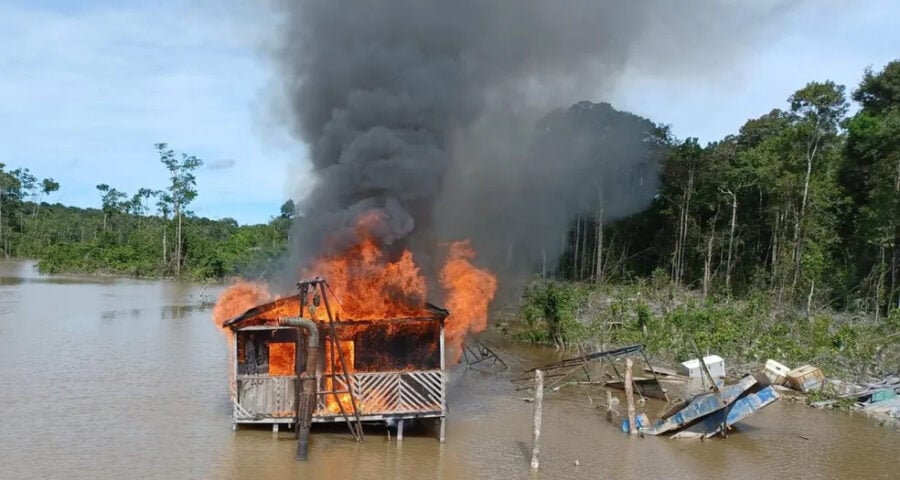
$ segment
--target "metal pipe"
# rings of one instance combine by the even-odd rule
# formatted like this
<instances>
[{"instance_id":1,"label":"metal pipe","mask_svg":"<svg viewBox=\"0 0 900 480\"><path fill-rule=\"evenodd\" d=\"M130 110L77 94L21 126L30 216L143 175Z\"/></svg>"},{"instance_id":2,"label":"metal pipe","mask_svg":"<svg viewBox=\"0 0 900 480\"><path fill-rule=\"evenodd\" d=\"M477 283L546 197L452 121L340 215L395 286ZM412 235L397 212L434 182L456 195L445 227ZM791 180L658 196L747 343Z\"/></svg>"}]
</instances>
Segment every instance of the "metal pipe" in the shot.
<instances>
[{"instance_id":1,"label":"metal pipe","mask_svg":"<svg viewBox=\"0 0 900 480\"><path fill-rule=\"evenodd\" d=\"M314 321L303 318L288 318L280 321L280 325L295 327L299 329L306 329L308 333L308 340L306 362L306 370L300 375L301 386L298 396L297 420L298 440L296 460L301 461L306 461L308 457L309 436L310 432L313 412L315 408L317 390L316 373L318 361L319 339L318 325ZM298 331L297 346L298 352L300 347L300 337Z\"/></svg>"}]
</instances>

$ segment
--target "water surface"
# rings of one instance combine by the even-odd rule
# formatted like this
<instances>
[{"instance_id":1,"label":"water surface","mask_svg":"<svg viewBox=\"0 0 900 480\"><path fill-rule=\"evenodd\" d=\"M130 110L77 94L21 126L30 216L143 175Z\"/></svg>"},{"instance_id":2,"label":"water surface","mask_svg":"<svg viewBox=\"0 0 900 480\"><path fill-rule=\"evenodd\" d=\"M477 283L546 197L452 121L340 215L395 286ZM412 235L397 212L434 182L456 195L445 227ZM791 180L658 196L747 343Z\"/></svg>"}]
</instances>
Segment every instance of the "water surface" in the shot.
<instances>
[{"instance_id":1,"label":"water surface","mask_svg":"<svg viewBox=\"0 0 900 480\"><path fill-rule=\"evenodd\" d=\"M231 430L226 340L210 320L210 305L222 287L168 281L40 276L29 262L0 262L0 435L0 479L61 478L243 479L248 478L472 479L723 478L895 478L900 468L900 433L862 417L814 409L781 401L743 422L729 438L701 441L630 437L620 433L594 405L604 398L602 390L573 386L545 397L542 464L538 473L528 467L531 407L509 383L510 373L488 373L458 369L451 376L446 444L440 444L428 430L409 432L401 445L381 427L369 429L366 444L358 444L340 428L314 430L309 463L294 462L295 443L290 432L283 431L276 440L268 429ZM555 352L507 345L501 351L514 368L553 358Z\"/></svg>"}]
</instances>

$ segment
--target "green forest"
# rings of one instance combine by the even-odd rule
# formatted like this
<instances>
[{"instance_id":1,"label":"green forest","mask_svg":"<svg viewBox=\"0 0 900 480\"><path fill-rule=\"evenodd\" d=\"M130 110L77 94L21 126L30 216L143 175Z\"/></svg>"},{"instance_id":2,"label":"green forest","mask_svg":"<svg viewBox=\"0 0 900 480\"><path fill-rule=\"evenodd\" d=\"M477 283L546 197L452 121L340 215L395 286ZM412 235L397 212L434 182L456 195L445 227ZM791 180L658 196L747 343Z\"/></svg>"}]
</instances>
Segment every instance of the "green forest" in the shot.
<instances>
[{"instance_id":1,"label":"green forest","mask_svg":"<svg viewBox=\"0 0 900 480\"><path fill-rule=\"evenodd\" d=\"M829 81L811 82L791 95L783 109L777 107L761 117L749 120L734 134L703 146L695 138L673 139L662 126L666 140L659 192L651 206L642 213L599 227L602 211L574 218L568 248L554 276L559 279L601 283L660 276L708 295L740 296L761 288L786 301L804 304L827 304L836 309L863 306L882 315L900 306L900 87L900 61L894 61L881 72L866 71L859 86L848 95L844 87Z\"/></svg>"},{"instance_id":2,"label":"green forest","mask_svg":"<svg viewBox=\"0 0 900 480\"><path fill-rule=\"evenodd\" d=\"M161 167L167 169L169 181L166 185L142 188L132 193L121 191L107 184L97 184L98 208L81 208L43 202L45 197L64 187L50 177L41 180L25 167L7 171L7 166L0 162L0 249L5 257L38 259L38 269L44 273L76 273L125 275L139 277L180 277L196 279L218 279L237 274L261 276L271 270L286 248L289 229L295 206L289 199L267 224L240 225L233 219L213 220L195 216L189 207L197 195L195 171L203 165L203 161L192 155L178 154L165 143L155 144Z\"/></svg>"},{"instance_id":3,"label":"green forest","mask_svg":"<svg viewBox=\"0 0 900 480\"><path fill-rule=\"evenodd\" d=\"M515 334L526 340L567 345L648 343L653 351L679 357L691 355L689 339L716 348L719 353L746 360L772 358L793 361L815 361L825 369L862 375L876 371L895 371L900 365L900 86L900 61L893 61L880 71L865 70L858 86L851 91L830 81L808 83L765 115L746 121L738 132L704 146L694 138L674 139L664 125L654 135L663 138L661 180L652 205L641 213L607 223L601 207L573 219L564 256L556 267L543 267L540 280L528 287L511 324ZM597 105L571 109L566 115L588 119Z\"/></svg>"}]
</instances>

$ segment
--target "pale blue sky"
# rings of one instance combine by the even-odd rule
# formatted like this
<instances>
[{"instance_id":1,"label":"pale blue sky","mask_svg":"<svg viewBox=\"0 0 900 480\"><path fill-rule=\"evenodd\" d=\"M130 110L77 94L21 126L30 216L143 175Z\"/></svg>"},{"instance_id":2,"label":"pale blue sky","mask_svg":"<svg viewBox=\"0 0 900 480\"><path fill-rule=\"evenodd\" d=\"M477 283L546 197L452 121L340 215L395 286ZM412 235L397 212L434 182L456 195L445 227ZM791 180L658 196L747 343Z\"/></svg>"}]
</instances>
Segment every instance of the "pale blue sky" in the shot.
<instances>
[{"instance_id":1,"label":"pale blue sky","mask_svg":"<svg viewBox=\"0 0 900 480\"><path fill-rule=\"evenodd\" d=\"M289 138L272 113L266 94L271 68L262 47L271 39L273 18L249 1L142 2L10 1L0 2L0 141L4 146L0 161L10 167L28 167L38 178L53 176L63 187L49 200L84 206L99 205L95 184L106 183L130 193L143 186L162 188L166 175L154 152L153 143L167 140L174 148L202 157L208 165L198 173L199 196L193 207L196 214L217 218L232 217L243 223L266 221L286 199L309 185L304 146ZM705 143L736 131L745 120L786 105L785 98L808 81L831 79L853 90L867 64L877 69L900 54L900 4L897 0L849 1L808 1L779 20L734 59L710 59L708 69L679 77L655 78L647 64L627 71L605 97L615 106L672 125L678 137L697 136Z\"/></svg>"}]
</instances>

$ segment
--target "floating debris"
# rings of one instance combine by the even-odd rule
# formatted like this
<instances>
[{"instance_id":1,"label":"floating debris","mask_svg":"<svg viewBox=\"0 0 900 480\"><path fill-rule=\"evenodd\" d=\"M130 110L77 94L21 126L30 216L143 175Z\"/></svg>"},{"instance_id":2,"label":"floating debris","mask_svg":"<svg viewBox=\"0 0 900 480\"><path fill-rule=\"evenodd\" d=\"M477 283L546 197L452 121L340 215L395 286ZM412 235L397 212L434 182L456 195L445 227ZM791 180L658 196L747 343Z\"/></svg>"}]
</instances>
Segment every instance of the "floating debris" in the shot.
<instances>
[{"instance_id":1,"label":"floating debris","mask_svg":"<svg viewBox=\"0 0 900 480\"><path fill-rule=\"evenodd\" d=\"M518 377L511 380L517 385L516 390L532 389L533 372L537 369L544 371L549 382L544 388L554 391L566 384L576 384L603 385L611 388L624 389L625 380L620 371L621 364L617 365L616 360L627 356L636 354L642 357L647 366L645 369L652 377L634 377L633 384L635 391L642 397L655 398L668 401L665 389L660 385L654 369L641 344L636 344L613 349L593 352L544 365L538 368L526 370ZM606 367L612 368L613 374L606 371Z\"/></svg>"}]
</instances>

